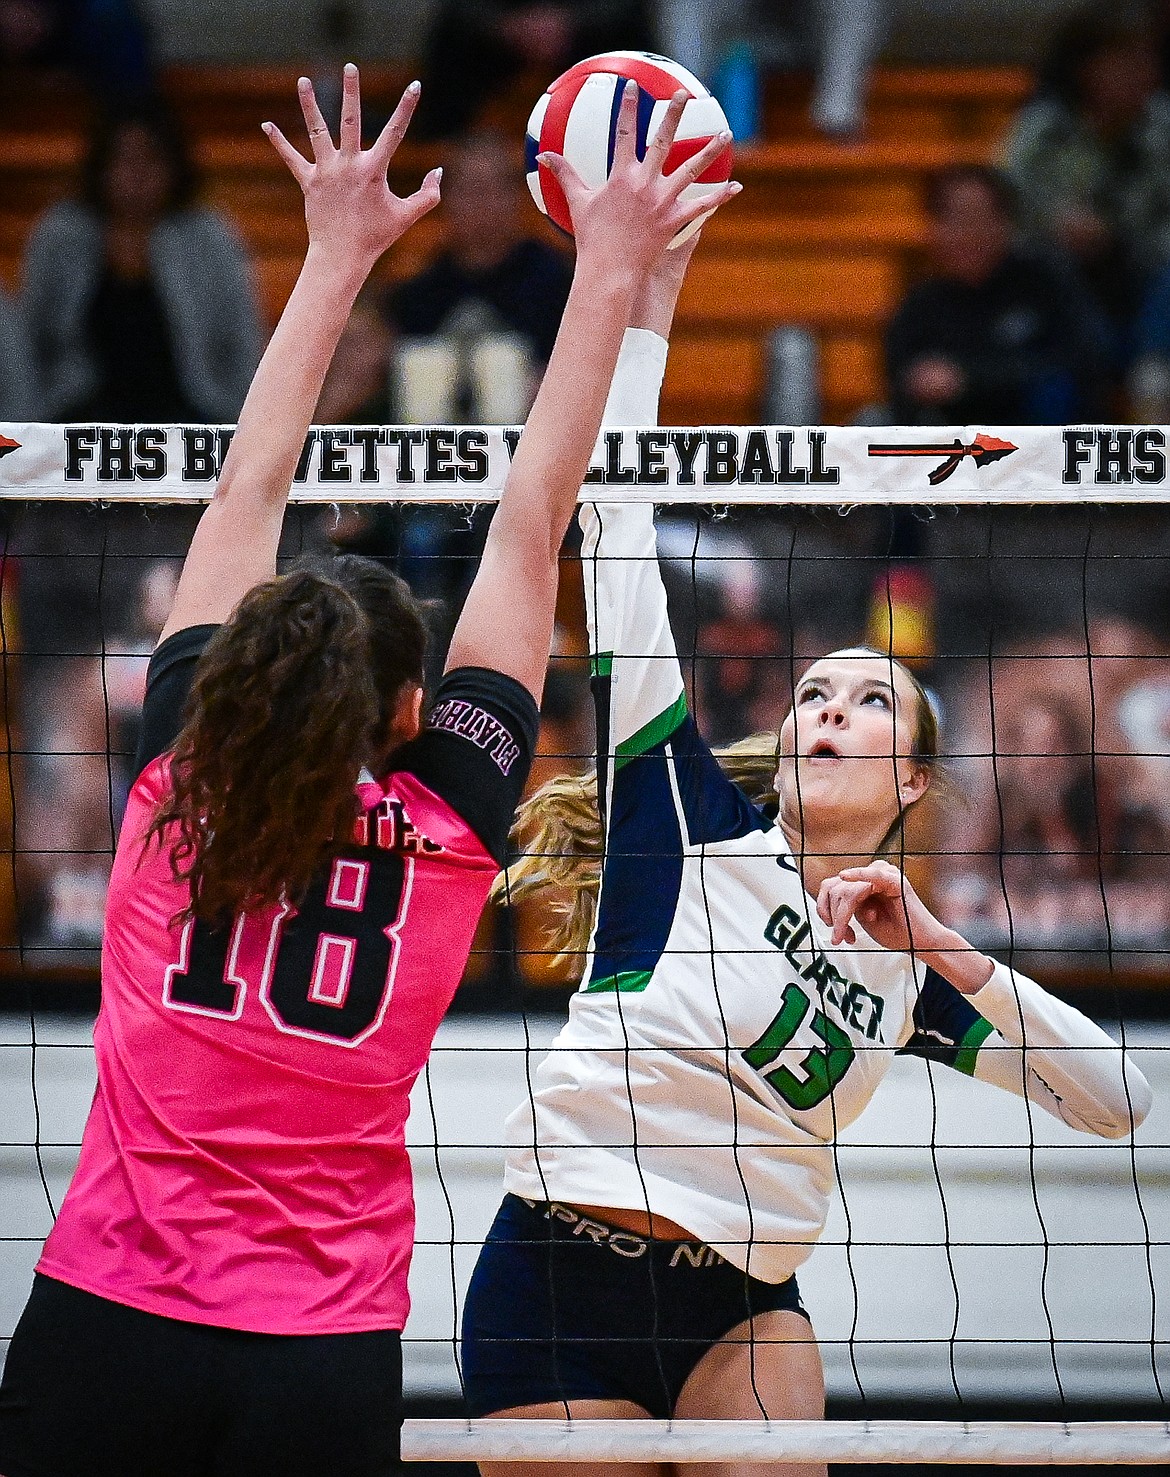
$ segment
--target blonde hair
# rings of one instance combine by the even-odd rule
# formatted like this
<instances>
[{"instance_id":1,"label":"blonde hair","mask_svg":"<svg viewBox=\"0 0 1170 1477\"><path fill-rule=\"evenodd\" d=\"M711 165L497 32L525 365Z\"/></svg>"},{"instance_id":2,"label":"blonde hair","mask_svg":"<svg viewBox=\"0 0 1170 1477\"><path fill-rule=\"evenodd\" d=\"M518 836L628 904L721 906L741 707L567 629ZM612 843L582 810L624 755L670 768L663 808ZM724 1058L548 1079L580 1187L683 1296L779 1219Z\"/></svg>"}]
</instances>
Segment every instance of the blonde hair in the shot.
<instances>
[{"instance_id":1,"label":"blonde hair","mask_svg":"<svg viewBox=\"0 0 1170 1477\"><path fill-rule=\"evenodd\" d=\"M547 782L520 806L510 838L520 855L497 878L490 893L493 901L512 904L543 896L548 910L547 936L557 962L586 955L595 919L604 857L604 834L598 802L598 778L596 768L580 774L564 774ZM904 664L872 648L860 646L847 649L888 659L909 677L917 700L911 758L929 773L931 782L921 798L900 809L875 854L899 859L903 853L906 816L927 799L945 799L952 789L939 764L939 739L936 715L925 688ZM765 731L712 751L723 771L751 802L773 817L780 804L774 786L779 759L777 734Z\"/></svg>"},{"instance_id":2,"label":"blonde hair","mask_svg":"<svg viewBox=\"0 0 1170 1477\"><path fill-rule=\"evenodd\" d=\"M549 893L548 935L559 959L586 953L595 917L602 869L604 836L598 802L598 777L596 769L580 774L564 774L549 781L520 806L511 837L520 854L494 882L491 899L511 903ZM751 801L767 811L778 803L773 784L777 766L777 735L760 733L714 751L722 769Z\"/></svg>"}]
</instances>

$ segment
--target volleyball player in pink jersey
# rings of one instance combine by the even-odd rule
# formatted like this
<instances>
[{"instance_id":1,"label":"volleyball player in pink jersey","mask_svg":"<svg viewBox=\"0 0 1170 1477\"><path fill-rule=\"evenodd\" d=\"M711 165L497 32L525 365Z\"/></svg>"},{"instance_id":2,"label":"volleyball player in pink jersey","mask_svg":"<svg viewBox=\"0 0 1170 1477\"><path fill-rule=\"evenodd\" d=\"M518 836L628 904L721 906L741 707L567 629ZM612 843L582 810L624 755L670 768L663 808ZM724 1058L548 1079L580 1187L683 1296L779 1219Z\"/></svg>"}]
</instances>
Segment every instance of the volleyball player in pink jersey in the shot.
<instances>
[{"instance_id":1,"label":"volleyball player in pink jersey","mask_svg":"<svg viewBox=\"0 0 1170 1477\"><path fill-rule=\"evenodd\" d=\"M555 351L517 451L427 724L420 724L423 625L406 585L365 560L274 577L283 510L322 379L356 295L380 254L438 200L438 170L407 200L389 192L385 170L418 98L412 86L375 146L362 152L357 72L346 68L339 148L334 146L307 81L300 85L313 162L266 129L305 193L309 248L299 280L253 383L214 498L199 523L147 682L142 743L110 884L96 1048L99 1080L76 1175L46 1246L0 1387L0 1474L16 1477L369 1477L395 1469L413 1206L404 1136L409 1092L457 985L529 765L552 628L559 548L584 476L640 276L682 226L711 203L678 200L727 140L721 138L667 178L661 171L685 98L680 93L643 161L636 159L634 92L624 98L610 183L592 191L553 156L576 226L577 266Z\"/></svg>"}]
</instances>

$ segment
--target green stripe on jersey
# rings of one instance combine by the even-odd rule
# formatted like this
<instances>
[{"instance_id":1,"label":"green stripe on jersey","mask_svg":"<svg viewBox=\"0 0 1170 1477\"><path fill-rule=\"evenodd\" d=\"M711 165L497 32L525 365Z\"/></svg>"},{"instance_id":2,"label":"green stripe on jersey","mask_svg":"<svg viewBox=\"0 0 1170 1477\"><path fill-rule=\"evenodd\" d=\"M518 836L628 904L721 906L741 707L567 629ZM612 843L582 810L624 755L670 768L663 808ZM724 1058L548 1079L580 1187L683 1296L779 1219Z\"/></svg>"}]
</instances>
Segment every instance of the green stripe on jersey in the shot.
<instances>
[{"instance_id":1,"label":"green stripe on jersey","mask_svg":"<svg viewBox=\"0 0 1170 1477\"><path fill-rule=\"evenodd\" d=\"M603 678L608 677L612 674L613 652L593 653L590 658L590 676L594 678Z\"/></svg>"},{"instance_id":2,"label":"green stripe on jersey","mask_svg":"<svg viewBox=\"0 0 1170 1477\"><path fill-rule=\"evenodd\" d=\"M620 972L590 983L586 986L585 993L613 992L637 993L645 990L652 977L652 971L648 970Z\"/></svg>"},{"instance_id":3,"label":"green stripe on jersey","mask_svg":"<svg viewBox=\"0 0 1170 1477\"><path fill-rule=\"evenodd\" d=\"M648 751L666 739L679 727L687 713L686 693L681 693L669 708L645 725L632 736L616 745L614 768L619 769L628 761Z\"/></svg>"},{"instance_id":4,"label":"green stripe on jersey","mask_svg":"<svg viewBox=\"0 0 1170 1477\"><path fill-rule=\"evenodd\" d=\"M983 1018L979 1018L970 1027L960 1042L957 1054L953 1065L955 1069L969 1076L974 1076L978 1051L995 1028Z\"/></svg>"}]
</instances>

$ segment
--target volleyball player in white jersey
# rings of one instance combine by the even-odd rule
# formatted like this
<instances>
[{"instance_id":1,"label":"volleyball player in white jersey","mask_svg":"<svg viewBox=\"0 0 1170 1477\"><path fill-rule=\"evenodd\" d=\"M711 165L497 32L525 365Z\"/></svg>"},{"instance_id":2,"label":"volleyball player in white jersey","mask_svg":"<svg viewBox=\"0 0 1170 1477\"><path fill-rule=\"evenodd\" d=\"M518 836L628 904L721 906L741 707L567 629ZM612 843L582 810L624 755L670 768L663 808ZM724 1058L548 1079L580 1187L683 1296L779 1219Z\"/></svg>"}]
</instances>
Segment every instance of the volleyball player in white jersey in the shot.
<instances>
[{"instance_id":1,"label":"volleyball player in white jersey","mask_svg":"<svg viewBox=\"0 0 1170 1477\"><path fill-rule=\"evenodd\" d=\"M868 1104L897 1051L922 1055L1019 1094L1076 1129L1114 1139L1130 1133L1150 1108L1148 1083L1105 1032L1031 981L984 956L935 919L891 860L905 813L929 791L938 746L934 718L922 688L902 665L866 648L835 652L803 673L765 774L774 777L779 806L760 808L726 776L689 716L657 563L652 508L631 501L583 509L585 583L597 702L600 784L560 780L529 803L531 858L513 871L512 892L540 890L593 828L605 855L584 983L525 1103L508 1121L507 1195L475 1269L465 1310L463 1375L472 1415L591 1418L820 1418L824 1399L820 1357L794 1278L824 1227L833 1177L832 1141ZM670 321L685 262L669 251L647 281L624 343L605 417L610 425L655 424ZM499 1477L584 1476L590 1467L514 1463L480 1468ZM736 1473L733 1465L686 1464L686 1477ZM625 1468L638 1477L658 1477L653 1465Z\"/></svg>"}]
</instances>

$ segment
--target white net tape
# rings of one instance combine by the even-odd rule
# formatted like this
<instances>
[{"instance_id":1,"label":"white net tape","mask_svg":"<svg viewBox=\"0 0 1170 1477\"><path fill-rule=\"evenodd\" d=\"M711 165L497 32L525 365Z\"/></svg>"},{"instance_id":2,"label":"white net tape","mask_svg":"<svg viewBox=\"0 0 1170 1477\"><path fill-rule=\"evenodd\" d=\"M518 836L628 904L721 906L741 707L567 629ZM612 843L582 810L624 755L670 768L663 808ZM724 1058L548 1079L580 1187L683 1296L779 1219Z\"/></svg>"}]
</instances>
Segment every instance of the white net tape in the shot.
<instances>
[{"instance_id":1,"label":"white net tape","mask_svg":"<svg viewBox=\"0 0 1170 1477\"><path fill-rule=\"evenodd\" d=\"M826 1421L569 1421L482 1420L408 1420L403 1429L402 1455L408 1461L673 1462L915 1463L1078 1464L1145 1464L1170 1461L1170 1422L994 1422Z\"/></svg>"},{"instance_id":2,"label":"white net tape","mask_svg":"<svg viewBox=\"0 0 1170 1477\"><path fill-rule=\"evenodd\" d=\"M612 489L631 502L837 505L868 502L886 505L1058 503L1156 501L1164 494L1167 477L1166 428L1123 426L980 428L829 428L795 427L662 428L603 432L589 473L587 495ZM0 495L50 499L189 502L209 497L231 438L232 427L0 424ZM292 492L293 502L371 501L490 502L499 498L520 433L517 427L313 427L308 436Z\"/></svg>"}]
</instances>

